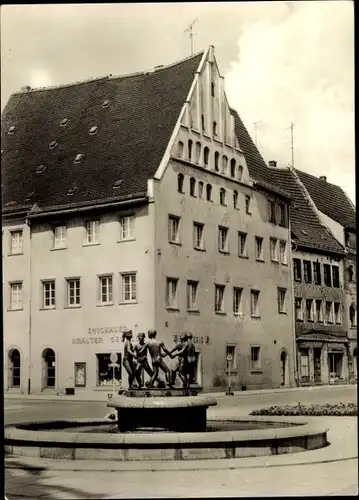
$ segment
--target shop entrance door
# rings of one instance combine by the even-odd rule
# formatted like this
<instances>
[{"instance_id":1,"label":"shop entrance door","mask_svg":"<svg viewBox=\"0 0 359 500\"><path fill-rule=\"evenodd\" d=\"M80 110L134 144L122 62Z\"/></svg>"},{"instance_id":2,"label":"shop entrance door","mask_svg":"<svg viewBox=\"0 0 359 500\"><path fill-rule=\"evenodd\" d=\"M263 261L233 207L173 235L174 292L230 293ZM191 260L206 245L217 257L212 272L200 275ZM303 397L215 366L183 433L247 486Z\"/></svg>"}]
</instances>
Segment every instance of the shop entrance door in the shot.
<instances>
[{"instance_id":1,"label":"shop entrance door","mask_svg":"<svg viewBox=\"0 0 359 500\"><path fill-rule=\"evenodd\" d=\"M313 349L314 361L314 383L318 385L322 383L321 374L321 348L315 348Z\"/></svg>"},{"instance_id":2,"label":"shop entrance door","mask_svg":"<svg viewBox=\"0 0 359 500\"><path fill-rule=\"evenodd\" d=\"M333 352L328 354L328 364L330 381L333 382L336 380L343 378L342 377L343 359L343 355L344 354L340 353Z\"/></svg>"}]
</instances>

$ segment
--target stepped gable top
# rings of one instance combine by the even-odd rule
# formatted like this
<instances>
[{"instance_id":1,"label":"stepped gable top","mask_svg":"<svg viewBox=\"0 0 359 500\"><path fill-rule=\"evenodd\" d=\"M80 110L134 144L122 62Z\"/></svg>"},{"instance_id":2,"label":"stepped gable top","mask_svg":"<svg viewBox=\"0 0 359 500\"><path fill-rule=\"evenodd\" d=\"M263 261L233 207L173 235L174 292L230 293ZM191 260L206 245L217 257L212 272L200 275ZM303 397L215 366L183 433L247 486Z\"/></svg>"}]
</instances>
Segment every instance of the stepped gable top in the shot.
<instances>
[{"instance_id":1,"label":"stepped gable top","mask_svg":"<svg viewBox=\"0 0 359 500\"><path fill-rule=\"evenodd\" d=\"M258 150L239 116L235 110L231 109L231 112L235 120L235 129L239 144L243 151L249 171L250 176L255 180L267 183L275 188L279 187L291 198L290 219L292 233L298 246L339 254L344 254L344 249L337 241L326 227L322 225L320 220L314 209L306 198L301 187L298 183L294 174L289 168L284 169L276 168L269 168Z\"/></svg>"},{"instance_id":2,"label":"stepped gable top","mask_svg":"<svg viewBox=\"0 0 359 500\"><path fill-rule=\"evenodd\" d=\"M302 182L310 195L316 206L320 211L346 228L356 231L356 215L354 206L341 187L330 183L324 180L302 171L296 169L296 172Z\"/></svg>"},{"instance_id":3,"label":"stepped gable top","mask_svg":"<svg viewBox=\"0 0 359 500\"><path fill-rule=\"evenodd\" d=\"M138 73L121 77L106 77L76 84L12 94L3 112L1 136L2 146L2 195L3 213L27 210L36 204L39 211L89 205L109 201L147 196L147 179L153 178L163 156L203 55L202 52L177 63L149 72Z\"/></svg>"}]
</instances>

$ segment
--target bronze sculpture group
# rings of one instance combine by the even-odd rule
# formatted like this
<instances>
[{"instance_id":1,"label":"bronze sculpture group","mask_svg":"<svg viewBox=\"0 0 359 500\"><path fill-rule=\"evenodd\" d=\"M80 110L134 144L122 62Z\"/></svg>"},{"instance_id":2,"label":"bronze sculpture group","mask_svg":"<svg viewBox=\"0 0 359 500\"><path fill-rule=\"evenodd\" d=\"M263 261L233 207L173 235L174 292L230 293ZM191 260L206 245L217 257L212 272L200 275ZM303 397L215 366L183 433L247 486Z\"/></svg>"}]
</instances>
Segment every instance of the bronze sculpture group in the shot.
<instances>
[{"instance_id":1,"label":"bronze sculpture group","mask_svg":"<svg viewBox=\"0 0 359 500\"><path fill-rule=\"evenodd\" d=\"M157 334L156 330L149 330L147 334L148 338L146 342L144 333L137 333L138 343L132 344L132 331L128 330L123 333L124 347L123 364L128 374L128 381L130 390L136 388L135 381L140 389L143 387L143 373L145 372L149 375L150 379L145 387L152 388L159 382L159 368L165 374L166 384L169 388L173 388L176 382L177 373L182 383L184 388L189 388L194 382L195 378L196 360L195 347L193 343L193 337L191 333L184 333L180 335L180 341L170 352L165 346L163 341L156 339ZM169 369L163 359L168 356L172 359L177 358L176 363L173 369ZM147 356L148 352L152 362L152 368L149 363Z\"/></svg>"}]
</instances>

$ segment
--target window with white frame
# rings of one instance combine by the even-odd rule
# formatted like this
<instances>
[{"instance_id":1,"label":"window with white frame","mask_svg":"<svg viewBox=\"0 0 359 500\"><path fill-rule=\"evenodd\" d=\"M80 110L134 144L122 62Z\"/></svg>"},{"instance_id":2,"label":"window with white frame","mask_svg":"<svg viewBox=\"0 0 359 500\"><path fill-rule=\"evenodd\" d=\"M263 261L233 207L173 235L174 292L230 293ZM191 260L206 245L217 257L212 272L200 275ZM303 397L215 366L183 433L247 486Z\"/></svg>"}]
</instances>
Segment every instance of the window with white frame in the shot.
<instances>
[{"instance_id":1,"label":"window with white frame","mask_svg":"<svg viewBox=\"0 0 359 500\"><path fill-rule=\"evenodd\" d=\"M287 242L283 240L281 240L280 243L280 260L281 264L286 265L288 264L287 249Z\"/></svg>"},{"instance_id":2,"label":"window with white frame","mask_svg":"<svg viewBox=\"0 0 359 500\"><path fill-rule=\"evenodd\" d=\"M239 315L240 314L242 309L241 305L242 293L243 289L238 287L233 287L233 312L235 315Z\"/></svg>"},{"instance_id":3,"label":"window with white frame","mask_svg":"<svg viewBox=\"0 0 359 500\"><path fill-rule=\"evenodd\" d=\"M259 304L259 293L261 293L257 290L251 290L250 295L250 302L251 316L254 317L260 317Z\"/></svg>"},{"instance_id":4,"label":"window with white frame","mask_svg":"<svg viewBox=\"0 0 359 500\"><path fill-rule=\"evenodd\" d=\"M236 346L234 345L230 345L230 344L226 346L226 363L227 369L234 370L236 370L237 367L236 362Z\"/></svg>"},{"instance_id":5,"label":"window with white frame","mask_svg":"<svg viewBox=\"0 0 359 500\"><path fill-rule=\"evenodd\" d=\"M257 370L261 370L262 366L261 357L261 350L260 346L251 346L251 370L255 371Z\"/></svg>"},{"instance_id":6,"label":"window with white frame","mask_svg":"<svg viewBox=\"0 0 359 500\"><path fill-rule=\"evenodd\" d=\"M233 192L233 205L234 209L239 209L238 200L238 192L239 191L235 190Z\"/></svg>"},{"instance_id":7,"label":"window with white frame","mask_svg":"<svg viewBox=\"0 0 359 500\"><path fill-rule=\"evenodd\" d=\"M221 188L220 191L220 204L224 206L226 206L226 190L223 188Z\"/></svg>"},{"instance_id":8,"label":"window with white frame","mask_svg":"<svg viewBox=\"0 0 359 500\"><path fill-rule=\"evenodd\" d=\"M68 278L67 280L66 278L67 288L67 297L66 304L67 302L67 307L72 307L79 306L80 304L80 278Z\"/></svg>"},{"instance_id":9,"label":"window with white frame","mask_svg":"<svg viewBox=\"0 0 359 500\"><path fill-rule=\"evenodd\" d=\"M196 281L188 280L187 283L187 310L192 311L196 311L198 310L197 303L197 298L198 282Z\"/></svg>"},{"instance_id":10,"label":"window with white frame","mask_svg":"<svg viewBox=\"0 0 359 500\"><path fill-rule=\"evenodd\" d=\"M198 186L198 196L199 198L203 198L203 194L204 184L202 181L199 181Z\"/></svg>"},{"instance_id":11,"label":"window with white frame","mask_svg":"<svg viewBox=\"0 0 359 500\"><path fill-rule=\"evenodd\" d=\"M298 321L302 321L303 319L303 299L298 297L296 298L295 299L295 320Z\"/></svg>"},{"instance_id":12,"label":"window with white frame","mask_svg":"<svg viewBox=\"0 0 359 500\"><path fill-rule=\"evenodd\" d=\"M218 250L221 252L228 252L228 228L222 227L220 226L218 229Z\"/></svg>"},{"instance_id":13,"label":"window with white frame","mask_svg":"<svg viewBox=\"0 0 359 500\"><path fill-rule=\"evenodd\" d=\"M11 255L22 254L23 252L23 231L21 230L18 230L14 231L10 231L10 253Z\"/></svg>"},{"instance_id":14,"label":"window with white frame","mask_svg":"<svg viewBox=\"0 0 359 500\"><path fill-rule=\"evenodd\" d=\"M193 225L193 245L195 249L198 249L203 250L204 248L204 240L203 236L204 228L204 224L196 222L194 222Z\"/></svg>"},{"instance_id":15,"label":"window with white frame","mask_svg":"<svg viewBox=\"0 0 359 500\"><path fill-rule=\"evenodd\" d=\"M285 313L287 313L287 290L284 288L278 288L278 312L282 314Z\"/></svg>"},{"instance_id":16,"label":"window with white frame","mask_svg":"<svg viewBox=\"0 0 359 500\"><path fill-rule=\"evenodd\" d=\"M42 307L45 309L50 309L55 308L55 280L48 280L42 282Z\"/></svg>"},{"instance_id":17,"label":"window with white frame","mask_svg":"<svg viewBox=\"0 0 359 500\"><path fill-rule=\"evenodd\" d=\"M179 243L179 231L180 217L169 215L168 220L168 236L169 242L174 243Z\"/></svg>"},{"instance_id":18,"label":"window with white frame","mask_svg":"<svg viewBox=\"0 0 359 500\"><path fill-rule=\"evenodd\" d=\"M245 206L246 212L247 214L251 214L251 197L248 195L246 195L245 198Z\"/></svg>"},{"instance_id":19,"label":"window with white frame","mask_svg":"<svg viewBox=\"0 0 359 500\"><path fill-rule=\"evenodd\" d=\"M226 155L225 154L222 158L222 173L225 175L227 175L228 163L228 159Z\"/></svg>"},{"instance_id":20,"label":"window with white frame","mask_svg":"<svg viewBox=\"0 0 359 500\"><path fill-rule=\"evenodd\" d=\"M67 229L66 225L55 225L53 229L53 248L57 249L58 248L65 248L66 246L67 233Z\"/></svg>"},{"instance_id":21,"label":"window with white frame","mask_svg":"<svg viewBox=\"0 0 359 500\"><path fill-rule=\"evenodd\" d=\"M215 312L224 312L224 298L225 286L223 285L215 285Z\"/></svg>"},{"instance_id":22,"label":"window with white frame","mask_svg":"<svg viewBox=\"0 0 359 500\"><path fill-rule=\"evenodd\" d=\"M271 260L274 262L278 262L278 250L277 246L278 240L275 238L270 238L270 248Z\"/></svg>"},{"instance_id":23,"label":"window with white frame","mask_svg":"<svg viewBox=\"0 0 359 500\"><path fill-rule=\"evenodd\" d=\"M99 243L100 227L100 220L96 220L87 221L86 224L86 243L88 244L92 244Z\"/></svg>"},{"instance_id":24,"label":"window with white frame","mask_svg":"<svg viewBox=\"0 0 359 500\"><path fill-rule=\"evenodd\" d=\"M108 275L104 276L100 276L98 277L99 281L99 302L101 305L112 304L113 302L113 279L112 275Z\"/></svg>"},{"instance_id":25,"label":"window with white frame","mask_svg":"<svg viewBox=\"0 0 359 500\"><path fill-rule=\"evenodd\" d=\"M171 308L178 309L178 279L176 278L167 278L166 281L166 306L167 308Z\"/></svg>"},{"instance_id":26,"label":"window with white frame","mask_svg":"<svg viewBox=\"0 0 359 500\"><path fill-rule=\"evenodd\" d=\"M328 323L333 323L333 303L330 301L326 301L325 306L325 321Z\"/></svg>"},{"instance_id":27,"label":"window with white frame","mask_svg":"<svg viewBox=\"0 0 359 500\"><path fill-rule=\"evenodd\" d=\"M316 321L319 322L323 322L323 305L322 300L318 300L320 299L316 300Z\"/></svg>"},{"instance_id":28,"label":"window with white frame","mask_svg":"<svg viewBox=\"0 0 359 500\"><path fill-rule=\"evenodd\" d=\"M341 324L341 307L340 303L336 303L335 301L334 306L334 313L335 323L337 324Z\"/></svg>"},{"instance_id":29,"label":"window with white frame","mask_svg":"<svg viewBox=\"0 0 359 500\"><path fill-rule=\"evenodd\" d=\"M255 244L256 260L262 261L264 260L263 249L263 238L255 236Z\"/></svg>"},{"instance_id":30,"label":"window with white frame","mask_svg":"<svg viewBox=\"0 0 359 500\"><path fill-rule=\"evenodd\" d=\"M120 237L121 241L131 240L134 239L134 216L125 216L120 218Z\"/></svg>"},{"instance_id":31,"label":"window with white frame","mask_svg":"<svg viewBox=\"0 0 359 500\"><path fill-rule=\"evenodd\" d=\"M215 162L215 171L219 172L219 162L220 156L218 152L216 151L214 156Z\"/></svg>"},{"instance_id":32,"label":"window with white frame","mask_svg":"<svg viewBox=\"0 0 359 500\"><path fill-rule=\"evenodd\" d=\"M10 283L10 310L14 311L15 310L22 310L23 308L23 286L22 282L12 282L14 283Z\"/></svg>"},{"instance_id":33,"label":"window with white frame","mask_svg":"<svg viewBox=\"0 0 359 500\"><path fill-rule=\"evenodd\" d=\"M309 355L308 350L301 350L300 353L300 371L301 377L309 378Z\"/></svg>"},{"instance_id":34,"label":"window with white frame","mask_svg":"<svg viewBox=\"0 0 359 500\"><path fill-rule=\"evenodd\" d=\"M306 321L310 321L310 322L314 321L313 314L313 300L311 299L306 299Z\"/></svg>"},{"instance_id":35,"label":"window with white frame","mask_svg":"<svg viewBox=\"0 0 359 500\"><path fill-rule=\"evenodd\" d=\"M241 232L238 231L238 255L241 257L246 257L247 255L246 244L247 234L242 232Z\"/></svg>"},{"instance_id":36,"label":"window with white frame","mask_svg":"<svg viewBox=\"0 0 359 500\"><path fill-rule=\"evenodd\" d=\"M137 292L136 273L123 273L122 275L121 273L122 283L122 301L125 302L135 302L137 299Z\"/></svg>"}]
</instances>

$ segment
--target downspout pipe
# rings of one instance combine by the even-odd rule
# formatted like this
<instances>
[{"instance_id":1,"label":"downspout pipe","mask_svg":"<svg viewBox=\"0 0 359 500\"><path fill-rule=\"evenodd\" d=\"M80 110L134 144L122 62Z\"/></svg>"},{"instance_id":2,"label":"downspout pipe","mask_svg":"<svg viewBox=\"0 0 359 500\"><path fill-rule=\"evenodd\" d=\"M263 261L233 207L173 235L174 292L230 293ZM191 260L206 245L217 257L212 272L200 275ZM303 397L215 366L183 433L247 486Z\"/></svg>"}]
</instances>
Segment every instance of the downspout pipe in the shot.
<instances>
[{"instance_id":1,"label":"downspout pipe","mask_svg":"<svg viewBox=\"0 0 359 500\"><path fill-rule=\"evenodd\" d=\"M297 354L296 331L295 308L295 297L294 286L293 263L293 251L291 237L291 232L289 227L289 263L291 288L292 298L292 319L293 341L293 346L294 350L293 354L294 358L294 373L295 383L298 388L299 386L298 362Z\"/></svg>"},{"instance_id":2,"label":"downspout pipe","mask_svg":"<svg viewBox=\"0 0 359 500\"><path fill-rule=\"evenodd\" d=\"M25 222L29 229L29 236L28 251L29 255L28 260L28 294L29 298L28 303L29 310L28 315L28 346L29 344L28 351L28 385L27 390L29 396L31 393L31 378L32 356L32 310L31 295L32 273L32 263L31 240L31 222L27 216Z\"/></svg>"}]
</instances>

